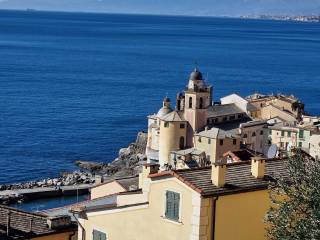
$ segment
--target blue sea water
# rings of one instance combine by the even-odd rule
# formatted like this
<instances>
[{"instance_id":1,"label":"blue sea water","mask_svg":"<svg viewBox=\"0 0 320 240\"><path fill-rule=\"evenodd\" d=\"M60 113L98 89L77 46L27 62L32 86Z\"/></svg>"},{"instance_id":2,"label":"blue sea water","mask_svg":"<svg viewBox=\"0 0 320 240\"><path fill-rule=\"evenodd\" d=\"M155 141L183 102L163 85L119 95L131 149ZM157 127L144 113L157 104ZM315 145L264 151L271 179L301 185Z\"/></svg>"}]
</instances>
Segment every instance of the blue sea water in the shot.
<instances>
[{"instance_id":1,"label":"blue sea water","mask_svg":"<svg viewBox=\"0 0 320 240\"><path fill-rule=\"evenodd\" d=\"M35 12L0 11L0 183L18 182L56 175L62 171L75 169L74 161L79 159L97 161L110 161L116 157L118 150L134 140L137 132L146 128L146 115L157 111L165 94L172 98L186 85L190 71L194 68L195 62L214 86L214 97L216 101L222 96L235 92L245 96L254 92L294 94L306 103L307 112L320 115L320 24L291 22L214 18L102 14Z\"/></svg>"}]
</instances>

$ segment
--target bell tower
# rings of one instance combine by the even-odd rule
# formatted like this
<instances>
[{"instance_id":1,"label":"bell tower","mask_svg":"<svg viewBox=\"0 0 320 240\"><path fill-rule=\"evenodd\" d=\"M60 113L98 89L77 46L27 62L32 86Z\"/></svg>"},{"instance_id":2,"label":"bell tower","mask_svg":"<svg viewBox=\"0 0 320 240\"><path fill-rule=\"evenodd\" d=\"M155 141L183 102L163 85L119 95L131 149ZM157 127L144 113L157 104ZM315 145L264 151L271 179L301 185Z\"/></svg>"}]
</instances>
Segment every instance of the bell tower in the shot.
<instances>
[{"instance_id":1,"label":"bell tower","mask_svg":"<svg viewBox=\"0 0 320 240\"><path fill-rule=\"evenodd\" d=\"M196 68L191 74L188 85L185 91L184 113L184 117L188 122L190 126L190 130L188 132L188 138L187 143L190 147L193 145L192 141L194 132L198 131L202 129L206 126L207 122L207 115L208 109L212 104L212 86L206 85L201 72Z\"/></svg>"}]
</instances>

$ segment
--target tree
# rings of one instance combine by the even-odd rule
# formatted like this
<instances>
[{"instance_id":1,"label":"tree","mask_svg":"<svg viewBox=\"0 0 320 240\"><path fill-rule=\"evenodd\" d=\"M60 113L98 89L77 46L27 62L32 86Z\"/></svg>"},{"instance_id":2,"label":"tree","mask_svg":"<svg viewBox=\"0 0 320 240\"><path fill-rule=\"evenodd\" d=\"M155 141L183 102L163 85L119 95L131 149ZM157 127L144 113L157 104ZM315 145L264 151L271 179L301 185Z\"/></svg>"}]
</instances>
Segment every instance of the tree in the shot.
<instances>
[{"instance_id":1,"label":"tree","mask_svg":"<svg viewBox=\"0 0 320 240\"><path fill-rule=\"evenodd\" d=\"M305 239L312 240L320 240L320 161L314 159L301 151L297 150L295 154L288 159L287 167L285 176L279 176L270 185L270 197L272 204L266 216L267 232L269 239L274 240L301 240Z\"/></svg>"}]
</instances>

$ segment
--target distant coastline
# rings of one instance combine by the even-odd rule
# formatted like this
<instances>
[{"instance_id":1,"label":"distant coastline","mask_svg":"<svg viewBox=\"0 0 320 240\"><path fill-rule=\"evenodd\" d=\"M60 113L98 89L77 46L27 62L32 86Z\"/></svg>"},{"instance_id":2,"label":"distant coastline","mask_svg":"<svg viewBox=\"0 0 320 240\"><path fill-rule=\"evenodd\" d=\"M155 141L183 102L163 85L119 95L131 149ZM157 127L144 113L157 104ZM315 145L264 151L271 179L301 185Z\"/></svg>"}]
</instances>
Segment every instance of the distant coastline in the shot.
<instances>
[{"instance_id":1,"label":"distant coastline","mask_svg":"<svg viewBox=\"0 0 320 240\"><path fill-rule=\"evenodd\" d=\"M286 21L305 22L320 22L320 15L309 15L305 16L301 15L296 16L278 15L245 15L240 17L242 19L254 19L271 20Z\"/></svg>"},{"instance_id":2,"label":"distant coastline","mask_svg":"<svg viewBox=\"0 0 320 240\"><path fill-rule=\"evenodd\" d=\"M305 22L311 22L315 23L320 22L320 15L298 15L294 16L288 15L245 15L238 16L224 15L216 15L202 14L198 15L178 14L162 14L142 13L144 12L139 13L135 13L109 12L105 12L83 11L76 11L50 10L40 9L29 8L25 9L0 9L0 11L28 12L32 13L33 12L56 13L71 14L87 14L110 15L128 15L147 16L180 17L201 18L236 19L260 20L269 20L282 21Z\"/></svg>"}]
</instances>

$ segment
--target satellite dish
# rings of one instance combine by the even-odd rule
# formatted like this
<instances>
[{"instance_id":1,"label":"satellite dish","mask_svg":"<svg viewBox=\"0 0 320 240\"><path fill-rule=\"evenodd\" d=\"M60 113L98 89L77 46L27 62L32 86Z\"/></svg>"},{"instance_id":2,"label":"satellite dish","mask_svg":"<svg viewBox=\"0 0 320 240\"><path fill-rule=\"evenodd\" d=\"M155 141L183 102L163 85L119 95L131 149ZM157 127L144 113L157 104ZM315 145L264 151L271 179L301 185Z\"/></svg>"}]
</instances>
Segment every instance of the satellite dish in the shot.
<instances>
[{"instance_id":1,"label":"satellite dish","mask_svg":"<svg viewBox=\"0 0 320 240\"><path fill-rule=\"evenodd\" d=\"M276 144L274 144L270 146L267 152L267 158L272 159L270 158L275 158L278 150L278 148Z\"/></svg>"}]
</instances>

